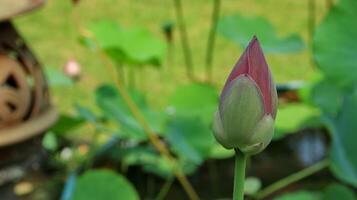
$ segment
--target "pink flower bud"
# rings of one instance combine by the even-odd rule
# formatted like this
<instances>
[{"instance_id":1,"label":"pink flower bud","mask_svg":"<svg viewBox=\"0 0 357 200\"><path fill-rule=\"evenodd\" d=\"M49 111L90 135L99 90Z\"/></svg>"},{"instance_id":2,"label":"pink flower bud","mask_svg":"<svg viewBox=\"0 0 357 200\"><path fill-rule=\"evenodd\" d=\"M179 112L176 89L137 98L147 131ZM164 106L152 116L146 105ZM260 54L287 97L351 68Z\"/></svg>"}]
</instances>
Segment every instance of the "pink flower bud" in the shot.
<instances>
[{"instance_id":1,"label":"pink flower bud","mask_svg":"<svg viewBox=\"0 0 357 200\"><path fill-rule=\"evenodd\" d=\"M239 60L233 69L226 82L221 94L218 112L216 114L214 122L214 133L217 141L227 148L236 148L247 154L254 154L260 152L270 143L274 130L274 122L277 110L277 92L269 69L258 40L254 35L252 40Z\"/></svg>"},{"instance_id":2,"label":"pink flower bud","mask_svg":"<svg viewBox=\"0 0 357 200\"><path fill-rule=\"evenodd\" d=\"M264 108L266 114L271 114L275 120L277 105L277 98L276 87L273 81L268 65L266 61L258 40L255 35L236 64L229 76L225 84L224 88L222 92L221 97L223 97L227 89L234 79L241 75L245 75L253 80L256 84L263 98Z\"/></svg>"}]
</instances>

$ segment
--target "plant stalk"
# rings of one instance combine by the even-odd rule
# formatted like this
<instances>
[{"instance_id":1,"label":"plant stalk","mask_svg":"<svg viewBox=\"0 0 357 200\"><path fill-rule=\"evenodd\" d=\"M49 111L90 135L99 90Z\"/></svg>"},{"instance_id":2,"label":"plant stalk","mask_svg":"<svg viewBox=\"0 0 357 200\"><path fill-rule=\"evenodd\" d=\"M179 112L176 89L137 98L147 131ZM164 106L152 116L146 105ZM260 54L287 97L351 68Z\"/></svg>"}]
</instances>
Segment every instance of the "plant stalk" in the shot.
<instances>
[{"instance_id":1,"label":"plant stalk","mask_svg":"<svg viewBox=\"0 0 357 200\"><path fill-rule=\"evenodd\" d=\"M309 42L310 48L312 47L313 35L315 30L316 14L316 9L315 0L308 0L308 26Z\"/></svg>"},{"instance_id":2,"label":"plant stalk","mask_svg":"<svg viewBox=\"0 0 357 200\"><path fill-rule=\"evenodd\" d=\"M233 196L233 200L244 200L244 186L245 176L246 164L247 156L237 149L235 149L235 172L234 181Z\"/></svg>"},{"instance_id":3,"label":"plant stalk","mask_svg":"<svg viewBox=\"0 0 357 200\"><path fill-rule=\"evenodd\" d=\"M128 76L129 74L128 81L128 86L132 88L136 88L136 72L134 68L132 66L130 69L129 67L129 72Z\"/></svg>"},{"instance_id":4,"label":"plant stalk","mask_svg":"<svg viewBox=\"0 0 357 200\"><path fill-rule=\"evenodd\" d=\"M313 47L313 37L315 29L316 15L316 9L315 0L308 0L308 45L310 53L310 62L311 66L315 66L315 63L313 59L313 55L312 51Z\"/></svg>"},{"instance_id":5,"label":"plant stalk","mask_svg":"<svg viewBox=\"0 0 357 200\"><path fill-rule=\"evenodd\" d=\"M184 57L185 58L186 70L187 75L190 79L194 79L194 72L192 59L191 52L187 35L186 27L184 21L183 12L182 7L181 0L174 0L174 4L176 16L179 28L182 45Z\"/></svg>"},{"instance_id":6,"label":"plant stalk","mask_svg":"<svg viewBox=\"0 0 357 200\"><path fill-rule=\"evenodd\" d=\"M213 10L211 22L211 27L209 35L207 48L206 57L206 77L208 81L212 81L212 68L213 56L215 41L217 26L219 18L220 8L220 0L214 0Z\"/></svg>"},{"instance_id":7,"label":"plant stalk","mask_svg":"<svg viewBox=\"0 0 357 200\"><path fill-rule=\"evenodd\" d=\"M153 145L159 152L159 153L167 158L173 163L176 165L176 161L172 156L171 154L164 144L165 143L162 143L158 137L153 131L138 107L130 96L126 89L114 78L116 85L117 88L119 92L128 106L130 110L135 118L142 126L145 132L148 136L149 140ZM188 180L186 176L182 173L181 169L177 168L174 172L177 178L183 187L187 194L191 200L198 200L199 198L197 194Z\"/></svg>"},{"instance_id":8,"label":"plant stalk","mask_svg":"<svg viewBox=\"0 0 357 200\"><path fill-rule=\"evenodd\" d=\"M314 174L325 168L329 166L329 161L326 159L323 160L318 162L313 165L298 172L288 176L272 184L259 192L255 195L255 199L263 199L268 196L277 191L289 185Z\"/></svg>"},{"instance_id":9,"label":"plant stalk","mask_svg":"<svg viewBox=\"0 0 357 200\"><path fill-rule=\"evenodd\" d=\"M156 198L154 199L157 200L161 200L165 199L165 198L167 195L173 183L174 179L174 177L171 177L171 176L167 178L163 186L159 192Z\"/></svg>"},{"instance_id":10,"label":"plant stalk","mask_svg":"<svg viewBox=\"0 0 357 200\"><path fill-rule=\"evenodd\" d=\"M328 12L331 8L332 8L334 4L333 0L326 0L326 4Z\"/></svg>"},{"instance_id":11,"label":"plant stalk","mask_svg":"<svg viewBox=\"0 0 357 200\"><path fill-rule=\"evenodd\" d=\"M115 67L117 67L117 75L119 80L118 80L120 83L125 85L125 73L124 66L122 64L119 64Z\"/></svg>"},{"instance_id":12,"label":"plant stalk","mask_svg":"<svg viewBox=\"0 0 357 200\"><path fill-rule=\"evenodd\" d=\"M117 73L112 71L113 70L115 71L116 68L111 61L108 61L106 55L101 51L99 51L99 56L102 61L106 67L108 72L111 76L111 79L114 81L115 85L123 99L128 106L134 117L143 128L148 137L150 142L158 152L176 166L178 161L173 157L168 149L150 127L144 116L123 85L121 84L116 75ZM183 173L180 168L175 167L174 173L176 177L182 186L188 196L192 200L198 200L200 199L198 195L187 178ZM92 34L78 27L82 34L93 39L93 41L97 43L97 42Z\"/></svg>"}]
</instances>

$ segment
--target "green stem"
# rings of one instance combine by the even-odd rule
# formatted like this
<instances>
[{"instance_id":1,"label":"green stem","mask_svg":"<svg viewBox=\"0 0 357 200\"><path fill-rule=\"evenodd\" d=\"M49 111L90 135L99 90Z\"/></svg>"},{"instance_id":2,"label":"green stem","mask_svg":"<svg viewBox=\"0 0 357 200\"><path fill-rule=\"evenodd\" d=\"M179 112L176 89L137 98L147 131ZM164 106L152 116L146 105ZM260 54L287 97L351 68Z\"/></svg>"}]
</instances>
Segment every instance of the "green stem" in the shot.
<instances>
[{"instance_id":1,"label":"green stem","mask_svg":"<svg viewBox=\"0 0 357 200\"><path fill-rule=\"evenodd\" d=\"M316 11L315 0L308 0L308 26L309 42L310 48L312 45L313 36L315 28L316 15Z\"/></svg>"},{"instance_id":2,"label":"green stem","mask_svg":"<svg viewBox=\"0 0 357 200\"><path fill-rule=\"evenodd\" d=\"M334 3L333 0L326 0L326 3L328 11L332 8Z\"/></svg>"},{"instance_id":3,"label":"green stem","mask_svg":"<svg viewBox=\"0 0 357 200\"><path fill-rule=\"evenodd\" d=\"M117 73L118 79L122 85L123 84L125 83L125 75L124 66L120 64L118 64L117 67Z\"/></svg>"},{"instance_id":4,"label":"green stem","mask_svg":"<svg viewBox=\"0 0 357 200\"><path fill-rule=\"evenodd\" d=\"M136 88L136 81L135 70L133 68L129 68L129 75L128 82L129 80L128 86L132 88Z\"/></svg>"},{"instance_id":5,"label":"green stem","mask_svg":"<svg viewBox=\"0 0 357 200\"><path fill-rule=\"evenodd\" d=\"M257 199L263 199L268 196L277 191L289 185L302 179L312 175L321 170L325 168L329 165L329 160L325 159L313 165L298 172L288 176L274 183L257 193L254 197Z\"/></svg>"},{"instance_id":6,"label":"green stem","mask_svg":"<svg viewBox=\"0 0 357 200\"><path fill-rule=\"evenodd\" d=\"M182 7L181 2L181 0L174 0L175 10L177 20L179 28L181 39L183 50L186 66L186 70L187 76L191 79L195 78L194 77L194 73L193 69L192 58L188 40L185 23L184 23Z\"/></svg>"},{"instance_id":7,"label":"green stem","mask_svg":"<svg viewBox=\"0 0 357 200\"><path fill-rule=\"evenodd\" d=\"M308 44L310 52L310 62L311 66L315 66L314 63L315 65L313 58L312 52L313 44L313 35L315 30L316 14L316 9L315 0L308 0Z\"/></svg>"},{"instance_id":8,"label":"green stem","mask_svg":"<svg viewBox=\"0 0 357 200\"><path fill-rule=\"evenodd\" d=\"M171 176L167 178L163 186L155 199L156 200L161 200L165 199L165 198L167 195L171 187L174 180L175 180L173 176Z\"/></svg>"},{"instance_id":9,"label":"green stem","mask_svg":"<svg viewBox=\"0 0 357 200\"><path fill-rule=\"evenodd\" d=\"M211 27L209 35L208 42L206 57L206 77L210 82L212 79L212 67L213 55L215 40L216 33L217 27L217 23L219 18L220 6L220 0L214 0L213 12L212 16Z\"/></svg>"},{"instance_id":10,"label":"green stem","mask_svg":"<svg viewBox=\"0 0 357 200\"><path fill-rule=\"evenodd\" d=\"M233 196L233 200L244 200L244 189L245 173L247 156L237 149L235 149L235 168L234 185Z\"/></svg>"},{"instance_id":11,"label":"green stem","mask_svg":"<svg viewBox=\"0 0 357 200\"><path fill-rule=\"evenodd\" d=\"M172 67L173 69L173 63L174 65L173 58L173 45L172 43L168 43L167 56L167 68L169 71Z\"/></svg>"},{"instance_id":12,"label":"green stem","mask_svg":"<svg viewBox=\"0 0 357 200\"><path fill-rule=\"evenodd\" d=\"M160 154L173 163L177 163L176 158L171 155L170 151L167 146L162 143L160 139L157 135L152 129L139 108L129 94L124 85L119 82L115 72L113 63L107 58L103 51L99 51L99 57L102 61L110 77L114 82L117 89L126 104L136 120L142 127L144 131L148 137L149 141ZM200 199L198 195L188 179L184 173L183 174L179 167L174 173L177 179L182 186L184 190L188 196L190 200L198 200ZM81 28L80 23L76 24L78 31L82 34L87 36L92 39L98 46L98 43L92 35L85 31L85 29Z\"/></svg>"}]
</instances>

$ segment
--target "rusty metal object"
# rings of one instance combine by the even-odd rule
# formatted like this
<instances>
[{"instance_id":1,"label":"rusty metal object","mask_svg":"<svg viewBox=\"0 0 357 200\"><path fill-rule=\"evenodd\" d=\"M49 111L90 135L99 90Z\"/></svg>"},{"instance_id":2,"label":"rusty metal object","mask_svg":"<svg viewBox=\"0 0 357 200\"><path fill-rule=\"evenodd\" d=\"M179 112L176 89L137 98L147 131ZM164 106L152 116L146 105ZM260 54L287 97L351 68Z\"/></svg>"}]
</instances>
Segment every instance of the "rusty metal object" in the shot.
<instances>
[{"instance_id":1,"label":"rusty metal object","mask_svg":"<svg viewBox=\"0 0 357 200\"><path fill-rule=\"evenodd\" d=\"M13 17L30 11L43 5L44 1L45 0L1 0L0 3L0 21L8 20L9 19Z\"/></svg>"},{"instance_id":2,"label":"rusty metal object","mask_svg":"<svg viewBox=\"0 0 357 200\"><path fill-rule=\"evenodd\" d=\"M13 26L10 21L0 22L0 147L13 144L27 139L41 133L55 122L57 115L49 103L49 93L46 81L40 65Z\"/></svg>"},{"instance_id":3,"label":"rusty metal object","mask_svg":"<svg viewBox=\"0 0 357 200\"><path fill-rule=\"evenodd\" d=\"M5 54L0 54L0 83L2 87L0 89L0 103L1 107L0 112L0 128L4 127L21 122L25 118L30 107L31 101L31 90L29 86L26 81L26 73L19 63Z\"/></svg>"},{"instance_id":4,"label":"rusty metal object","mask_svg":"<svg viewBox=\"0 0 357 200\"><path fill-rule=\"evenodd\" d=\"M57 120L57 112L50 104L48 86L40 64L30 50L9 20L12 17L31 10L38 7L43 4L44 0L0 0L0 180L0 199L4 198L11 200L19 199L13 194L13 188L15 181L23 177L28 171L38 169L40 163L44 156L44 152L42 148L42 134Z\"/></svg>"}]
</instances>

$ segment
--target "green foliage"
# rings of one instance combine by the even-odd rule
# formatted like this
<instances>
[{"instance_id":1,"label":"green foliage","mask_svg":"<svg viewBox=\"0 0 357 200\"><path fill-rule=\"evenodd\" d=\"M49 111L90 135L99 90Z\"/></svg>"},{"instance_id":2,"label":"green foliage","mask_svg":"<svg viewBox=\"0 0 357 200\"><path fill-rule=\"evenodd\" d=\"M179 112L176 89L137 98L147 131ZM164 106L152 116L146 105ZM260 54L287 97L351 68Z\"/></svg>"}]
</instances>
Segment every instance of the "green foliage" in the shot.
<instances>
[{"instance_id":1,"label":"green foliage","mask_svg":"<svg viewBox=\"0 0 357 200\"><path fill-rule=\"evenodd\" d=\"M79 105L75 105L75 107L77 111L79 116L83 119L88 122L92 122L93 123L98 121L98 117L91 111L87 108Z\"/></svg>"},{"instance_id":2,"label":"green foliage","mask_svg":"<svg viewBox=\"0 0 357 200\"><path fill-rule=\"evenodd\" d=\"M259 191L261 189L262 185L261 181L259 181L261 180L255 177L248 177L247 179L246 177L244 188L244 193L248 195L252 195Z\"/></svg>"},{"instance_id":3,"label":"green foliage","mask_svg":"<svg viewBox=\"0 0 357 200\"><path fill-rule=\"evenodd\" d=\"M153 130L162 136L169 142L173 152L177 154L180 165L185 173L192 173L207 157L211 156L213 148L217 145L210 131L210 124L209 119L216 105L213 101L216 101L217 97L212 87L204 85L195 85L192 87L186 87L192 92L186 93L176 93L172 99L172 105L175 105L174 110L176 111L174 115L168 115L167 113L153 109L147 104L143 95L139 92L135 90L129 90L130 95L138 106ZM119 126L119 134L122 139L130 141L143 142L147 143L148 139L146 134L140 125L133 116L123 98L113 86L105 85L98 88L96 92L96 96L97 104L105 116L110 120L114 120ZM127 149L124 145L119 155L126 166L141 165L145 171L151 172L163 177L172 176L173 170L173 166L168 160L146 147L137 147ZM191 95L196 95L203 94L199 98L207 100L205 94L211 94L212 101L206 101L209 103L200 105L187 101L191 99ZM83 108L79 110L85 117L90 119L95 118ZM214 155L216 156L227 156L223 149ZM206 88L203 92L199 93L199 88ZM199 112L198 106L206 112ZM186 95L184 98L179 95ZM185 101L178 101L178 99L183 100ZM206 118L206 122L202 121Z\"/></svg>"},{"instance_id":4,"label":"green foliage","mask_svg":"<svg viewBox=\"0 0 357 200\"><path fill-rule=\"evenodd\" d=\"M288 104L279 106L276 121L274 139L279 139L283 137L288 134L294 133L298 131L302 128L311 127L317 127L321 124L319 119L320 115L320 111L316 108L302 103L292 103Z\"/></svg>"},{"instance_id":5,"label":"green foliage","mask_svg":"<svg viewBox=\"0 0 357 200\"><path fill-rule=\"evenodd\" d=\"M314 57L318 65L327 78L328 82L334 83L339 86L348 87L357 82L357 61L356 57L357 43L356 39L357 37L357 27L353 19L357 19L357 1L351 0L340 0L337 5L333 7L316 31L313 43L314 53Z\"/></svg>"},{"instance_id":6,"label":"green foliage","mask_svg":"<svg viewBox=\"0 0 357 200\"><path fill-rule=\"evenodd\" d=\"M202 163L210 154L211 149L215 142L213 137L208 126L205 125L200 118L194 117L188 117L184 118L182 117L178 117L170 120L167 126L166 131L166 137L173 149L182 157L187 158L191 161L198 165Z\"/></svg>"},{"instance_id":7,"label":"green foliage","mask_svg":"<svg viewBox=\"0 0 357 200\"><path fill-rule=\"evenodd\" d=\"M357 51L357 43L354 41L357 36L357 29L352 19L357 18L357 5L356 1L350 0L340 0L331 10L316 31L313 42L314 50L314 57L323 74L323 79L314 85L311 91L311 102L320 108L322 112L322 120L329 130L332 138L332 144L330 152L331 165L331 169L335 176L341 180L357 187L357 159L354 153L357 151L356 146L353 141L357 140L355 132L357 128L356 122L357 116L356 107L357 109L357 96L356 92L357 76L357 61L355 52Z\"/></svg>"},{"instance_id":8,"label":"green foliage","mask_svg":"<svg viewBox=\"0 0 357 200\"><path fill-rule=\"evenodd\" d=\"M96 96L97 104L105 116L109 118L113 119L118 122L121 130L120 135L125 138L129 138L134 139L139 141L146 140L147 136L142 127L137 121L132 114L129 108L126 103L122 97L115 88L114 86L109 85L105 85L100 87L96 91ZM154 131L158 134L162 133L163 124L165 120L165 116L161 113L153 111L149 108L143 95L139 92L135 90L130 90L130 95L134 100L141 110L150 124Z\"/></svg>"},{"instance_id":9,"label":"green foliage","mask_svg":"<svg viewBox=\"0 0 357 200\"><path fill-rule=\"evenodd\" d=\"M356 122L357 94L352 92L357 80L356 38L357 32L353 19L357 18L357 3L352 0L340 0L337 6L333 8L316 32L314 39L314 57L322 72L322 76L313 82L303 94L307 104L297 103L280 105L276 121L276 132L274 138L279 139L290 133L296 132L305 127L321 127L321 118L330 131L332 138L330 156L332 172L342 181L357 187L357 158L355 154L357 150L354 144L357 139L353 131L357 130ZM127 89L155 133L159 135L161 142L167 145L178 161L178 165L185 174L191 174L208 158L218 159L227 158L233 155L233 151L224 150L215 140L211 132L211 122L218 103L218 92L212 85L195 83L179 86L169 100L167 112L152 107L147 103L144 95L137 90ZM143 170L165 178L173 176L173 163L158 153L149 142L146 134L131 112L120 93L112 85L103 85L96 90L95 94L97 105L101 113L100 116L85 107L75 106L79 117L61 116L59 121L44 137L42 146L53 152L58 149L60 136L81 125L84 121L105 128L100 131L109 133L118 132L120 142L111 143L109 154L121 164L122 169L135 165L140 166ZM158 66L163 63L166 51L165 43L141 27L123 27L112 21L101 21L90 26L88 37L81 38L81 42L92 49L101 50L117 64L135 66L148 64ZM259 17L246 17L239 15L222 17L219 23L218 32L241 47L245 47L253 35L257 34L266 53L290 53L299 52L305 48L302 39L296 34L280 37L271 23L266 19ZM128 181L120 175L106 170L95 170L87 172L78 179L73 199L139 199L138 194ZM275 200L304 200L355 199L353 191L342 185L334 184L329 186L322 192L301 191L283 195ZM51 86L68 86L74 83L58 70L48 69L47 73ZM252 178L246 180L246 194L254 194L261 186L260 180ZM111 129L113 124L117 126L115 132Z\"/></svg>"},{"instance_id":10,"label":"green foliage","mask_svg":"<svg viewBox=\"0 0 357 200\"><path fill-rule=\"evenodd\" d=\"M357 134L354 133L357 129L357 122L356 124L357 114L356 110L357 106L357 91L353 94L347 96L342 107L342 109L336 118L336 119L325 117L324 120L330 131L332 135L332 145L330 154L331 160L331 168L333 173L341 180L353 185L355 187L357 187L357 158L354 153L357 152L357 147L355 143L357 139Z\"/></svg>"},{"instance_id":11,"label":"green foliage","mask_svg":"<svg viewBox=\"0 0 357 200\"><path fill-rule=\"evenodd\" d=\"M177 87L174 93L170 98L170 106L174 107L175 114L179 115L200 117L204 123L209 124L211 123L213 114L217 108L218 100L218 94L216 90L213 86L206 84L193 83L186 85Z\"/></svg>"},{"instance_id":12,"label":"green foliage","mask_svg":"<svg viewBox=\"0 0 357 200\"><path fill-rule=\"evenodd\" d=\"M50 151L54 151L58 148L58 144L56 136L53 132L47 132L42 140L42 145L45 149Z\"/></svg>"},{"instance_id":13,"label":"green foliage","mask_svg":"<svg viewBox=\"0 0 357 200\"><path fill-rule=\"evenodd\" d=\"M335 84L325 79L321 81L314 85L312 91L311 90L312 95L311 99L312 99L313 104L317 106L326 114L333 116L337 115L338 111L339 111L342 104L343 98L343 91L337 87L336 86Z\"/></svg>"},{"instance_id":14,"label":"green foliage","mask_svg":"<svg viewBox=\"0 0 357 200\"><path fill-rule=\"evenodd\" d=\"M321 192L314 192L310 191L302 190L296 192L284 194L274 199L275 200L334 200L338 199L345 200L355 200L356 198L354 191L345 186L341 185L342 184L333 183L328 186Z\"/></svg>"},{"instance_id":15,"label":"green foliage","mask_svg":"<svg viewBox=\"0 0 357 200\"><path fill-rule=\"evenodd\" d=\"M139 65L148 64L157 66L161 65L165 57L166 51L166 45L164 42L157 38L142 27L122 27L114 22L110 21L101 21L94 24L90 27L90 31L94 34L96 40L100 48L111 58L119 64Z\"/></svg>"},{"instance_id":16,"label":"green foliage","mask_svg":"<svg viewBox=\"0 0 357 200\"><path fill-rule=\"evenodd\" d=\"M169 110L174 110L172 118L173 118L169 124L169 129L173 124L174 121L176 124L174 129L173 129L176 136L186 140L191 140L190 138L196 134L201 136L203 142L207 143L205 151L200 159L205 159L207 156L210 158L221 159L233 156L234 152L223 148L216 141L213 137L211 130L212 117L217 108L218 100L218 94L216 90L213 86L206 84L192 83L187 85L177 87L173 95L169 98L170 102ZM197 158L193 160L199 161L197 154L195 153L190 155ZM190 146L191 150L187 149L184 151L190 151L195 148ZM187 127L184 123L176 123L180 121L187 123ZM192 142L187 141L182 143L188 144ZM201 130L192 130L196 127L196 129L200 128ZM180 135L175 132L182 133ZM172 133L169 137L173 137ZM182 144L181 148L183 148L184 144ZM206 151L210 152L208 156L207 152ZM183 126L176 126L180 124ZM210 146L209 151L208 146Z\"/></svg>"},{"instance_id":17,"label":"green foliage","mask_svg":"<svg viewBox=\"0 0 357 200\"><path fill-rule=\"evenodd\" d=\"M135 189L129 181L124 177L111 171L105 170L90 170L78 178L72 200L96 200L100 199L111 200L139 200L139 196Z\"/></svg>"},{"instance_id":18,"label":"green foliage","mask_svg":"<svg viewBox=\"0 0 357 200\"><path fill-rule=\"evenodd\" d=\"M80 118L67 115L61 115L55 125L51 127L49 131L50 131L58 135L63 135L74 129L78 127L84 123L84 120Z\"/></svg>"},{"instance_id":19,"label":"green foliage","mask_svg":"<svg viewBox=\"0 0 357 200\"><path fill-rule=\"evenodd\" d=\"M60 70L55 68L51 68L47 67L45 70L45 73L48 83L51 87L62 86L73 86L73 80L68 77Z\"/></svg>"},{"instance_id":20,"label":"green foliage","mask_svg":"<svg viewBox=\"0 0 357 200\"><path fill-rule=\"evenodd\" d=\"M290 193L286 194L274 199L275 200L321 200L321 197L319 193L316 193L302 190L294 193Z\"/></svg>"},{"instance_id":21,"label":"green foliage","mask_svg":"<svg viewBox=\"0 0 357 200\"><path fill-rule=\"evenodd\" d=\"M218 32L225 37L240 46L243 47L247 46L253 35L257 35L262 45L262 47L266 53L281 53L298 52L304 49L304 44L302 40L299 36L295 34L288 36L284 38L279 38L273 25L266 19L262 17L251 17L253 18L245 17L238 14L230 16L225 16L219 20L218 28Z\"/></svg>"},{"instance_id":22,"label":"green foliage","mask_svg":"<svg viewBox=\"0 0 357 200\"><path fill-rule=\"evenodd\" d=\"M322 197L322 200L334 200L338 199L345 200L356 200L356 196L353 190L352 190L345 186L340 184L335 183L330 185L326 188L325 187L324 193Z\"/></svg>"},{"instance_id":23,"label":"green foliage","mask_svg":"<svg viewBox=\"0 0 357 200\"><path fill-rule=\"evenodd\" d=\"M101 49L109 49L117 47L115 46L120 46L120 40L117 39L119 34L122 29L121 28L118 24L113 21L100 21L92 25L89 29L94 35L96 37L94 38Z\"/></svg>"},{"instance_id":24,"label":"green foliage","mask_svg":"<svg viewBox=\"0 0 357 200\"><path fill-rule=\"evenodd\" d=\"M152 149L153 148L147 147L138 146L136 147L132 147L123 149L122 148L120 153L122 157L120 158L126 167L128 167L136 165L140 165L144 171L152 173L165 178L173 175L173 166L170 162L170 161L161 156Z\"/></svg>"}]
</instances>

